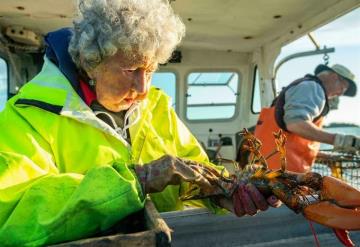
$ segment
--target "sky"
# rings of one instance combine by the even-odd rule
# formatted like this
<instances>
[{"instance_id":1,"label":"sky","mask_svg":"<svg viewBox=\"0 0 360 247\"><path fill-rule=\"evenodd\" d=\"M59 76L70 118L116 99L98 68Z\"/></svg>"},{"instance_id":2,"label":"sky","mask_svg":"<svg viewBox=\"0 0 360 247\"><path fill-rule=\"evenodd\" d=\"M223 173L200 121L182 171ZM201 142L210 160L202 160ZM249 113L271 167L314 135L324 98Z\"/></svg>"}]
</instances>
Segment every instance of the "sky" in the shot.
<instances>
[{"instance_id":1,"label":"sky","mask_svg":"<svg viewBox=\"0 0 360 247\"><path fill-rule=\"evenodd\" d=\"M329 124L334 122L349 123L360 125L360 50L360 7L351 12L320 28L311 33L321 48L325 47L335 47L335 53L329 53L329 64L330 66L338 63L344 65L354 73L358 88L358 94L354 97L340 97L338 109L331 111L327 117L325 124ZM276 81L282 86L308 73L313 73L315 67L319 64L324 62L323 55L319 55L310 57L293 59L281 66L278 72ZM277 59L276 63L283 58L294 53L307 51L316 49L314 45L307 36L306 36L283 47L281 53Z\"/></svg>"}]
</instances>

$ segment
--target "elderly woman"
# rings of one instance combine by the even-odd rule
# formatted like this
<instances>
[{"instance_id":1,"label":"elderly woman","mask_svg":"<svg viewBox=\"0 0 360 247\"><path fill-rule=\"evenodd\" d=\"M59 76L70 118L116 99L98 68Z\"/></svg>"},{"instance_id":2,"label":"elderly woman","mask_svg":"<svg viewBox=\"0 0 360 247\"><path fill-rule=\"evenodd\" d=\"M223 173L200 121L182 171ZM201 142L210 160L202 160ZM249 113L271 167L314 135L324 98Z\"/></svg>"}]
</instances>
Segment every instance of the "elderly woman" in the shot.
<instances>
[{"instance_id":1,"label":"elderly woman","mask_svg":"<svg viewBox=\"0 0 360 247\"><path fill-rule=\"evenodd\" d=\"M145 195L150 192L153 201L159 211L179 210L183 208L183 203L179 198L189 182L197 183L202 189L210 185L206 179L190 169L186 162L178 157L209 164L206 155L194 137L178 118L169 103L169 98L161 90L150 87L151 76L160 63L165 63L184 35L184 26L166 1L156 0L82 0L79 5L80 17L74 23L74 29L62 29L48 34L46 38L46 51L43 68L39 74L21 88L19 93L8 101L5 109L0 115L0 240L1 246L36 246L83 238L105 230L128 215L143 208ZM233 200L197 200L197 205L205 206L216 212L223 206L239 215L255 214L257 210L265 210L268 204L255 188L242 187L234 195ZM233 203L237 204L235 211Z\"/></svg>"}]
</instances>

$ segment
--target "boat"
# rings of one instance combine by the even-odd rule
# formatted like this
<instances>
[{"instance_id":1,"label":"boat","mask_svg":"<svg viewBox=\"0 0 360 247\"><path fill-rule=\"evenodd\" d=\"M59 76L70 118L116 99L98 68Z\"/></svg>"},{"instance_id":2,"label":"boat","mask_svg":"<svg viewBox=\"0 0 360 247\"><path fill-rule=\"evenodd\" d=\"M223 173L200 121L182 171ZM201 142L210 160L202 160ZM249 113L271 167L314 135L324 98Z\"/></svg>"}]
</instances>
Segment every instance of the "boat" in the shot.
<instances>
[{"instance_id":1,"label":"boat","mask_svg":"<svg viewBox=\"0 0 360 247\"><path fill-rule=\"evenodd\" d=\"M250 129L256 124L261 107L269 106L281 88L275 79L280 66L293 59L318 55L323 55L326 64L329 54L336 52L336 47L326 47L327 43L319 45L312 35L313 31L345 15L360 10L360 0L334 0L320 1L298 0L255 0L251 1L239 0L168 0L176 13L180 15L186 26L186 36L167 64L161 64L153 79L153 85L161 88L172 97L174 109L185 124L203 145L211 159L215 162L219 157L228 160L235 160L241 140L240 132L245 128ZM223 215L213 215L205 209L190 208L179 212L163 212L159 214L149 199L144 210L126 220L142 219L145 223L135 227L131 232L116 227L91 238L55 245L56 246L178 246L315 246L314 231L322 246L339 246L338 240L333 236L331 229L315 224L313 226L300 215L295 214L284 206L261 213L253 217L247 216L239 218L229 214ZM44 50L43 38L45 34L58 28L71 26L76 7L76 0L53 1L47 0L28 1L14 0L1 0L0 8L0 111L6 100L16 94L24 83L38 73L43 62L42 58ZM317 171L323 174L336 176L359 188L360 160L359 156L344 157L325 149L318 157ZM313 49L301 51L276 61L283 47L305 35L314 44ZM351 235L355 243L360 244L360 233L355 231Z\"/></svg>"}]
</instances>

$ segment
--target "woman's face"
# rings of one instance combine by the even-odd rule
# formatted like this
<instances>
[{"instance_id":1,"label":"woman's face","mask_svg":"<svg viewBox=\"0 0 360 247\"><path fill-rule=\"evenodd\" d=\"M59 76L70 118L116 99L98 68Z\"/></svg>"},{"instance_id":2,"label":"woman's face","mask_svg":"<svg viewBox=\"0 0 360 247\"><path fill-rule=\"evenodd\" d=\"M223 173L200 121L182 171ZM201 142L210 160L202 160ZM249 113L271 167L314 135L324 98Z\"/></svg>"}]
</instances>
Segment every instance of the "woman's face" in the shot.
<instances>
[{"instance_id":1,"label":"woman's face","mask_svg":"<svg viewBox=\"0 0 360 247\"><path fill-rule=\"evenodd\" d=\"M127 109L136 101L145 99L150 87L151 77L153 73L157 68L157 63L144 59L137 59L138 62L129 61L120 51L117 54L107 59L96 68L90 75L96 82L95 89L98 102L108 110L114 112L119 112Z\"/></svg>"}]
</instances>

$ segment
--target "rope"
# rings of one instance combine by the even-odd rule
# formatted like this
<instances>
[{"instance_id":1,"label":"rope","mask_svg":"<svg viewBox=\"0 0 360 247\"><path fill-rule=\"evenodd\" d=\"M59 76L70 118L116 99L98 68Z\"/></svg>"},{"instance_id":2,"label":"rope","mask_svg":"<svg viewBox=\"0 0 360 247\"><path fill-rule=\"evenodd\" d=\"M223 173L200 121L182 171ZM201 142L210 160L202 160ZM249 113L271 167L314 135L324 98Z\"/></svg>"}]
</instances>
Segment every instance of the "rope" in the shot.
<instances>
[{"instance_id":1,"label":"rope","mask_svg":"<svg viewBox=\"0 0 360 247\"><path fill-rule=\"evenodd\" d=\"M311 221L309 220L308 220L312 234L313 234L315 242L317 247L320 247L320 244L318 239L317 236L316 232Z\"/></svg>"}]
</instances>

